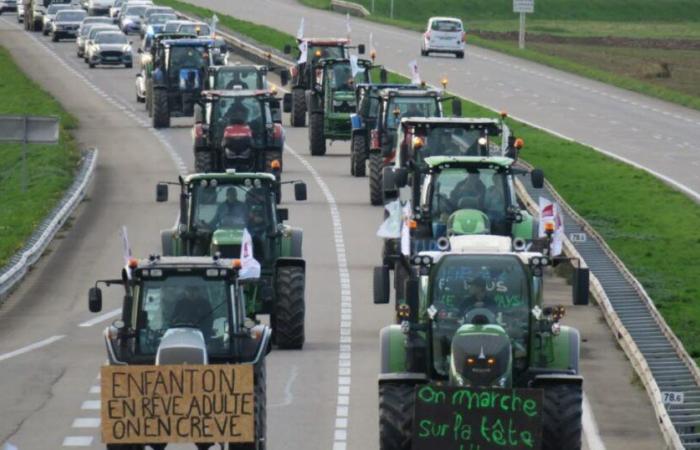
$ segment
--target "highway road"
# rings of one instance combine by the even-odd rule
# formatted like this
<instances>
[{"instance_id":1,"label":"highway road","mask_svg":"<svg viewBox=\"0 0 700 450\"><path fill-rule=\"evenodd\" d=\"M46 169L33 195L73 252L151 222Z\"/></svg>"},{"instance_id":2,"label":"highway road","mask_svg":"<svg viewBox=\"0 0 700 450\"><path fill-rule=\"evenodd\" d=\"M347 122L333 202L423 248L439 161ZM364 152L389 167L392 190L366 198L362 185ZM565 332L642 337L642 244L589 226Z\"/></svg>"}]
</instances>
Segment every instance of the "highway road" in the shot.
<instances>
[{"instance_id":1,"label":"highway road","mask_svg":"<svg viewBox=\"0 0 700 450\"><path fill-rule=\"evenodd\" d=\"M672 104L506 55L469 45L464 60L457 60L451 56L419 57L420 33L351 18L352 36L355 43L366 43L372 32L379 59L389 69L407 74L409 61L417 59L422 79L437 86L444 75L451 79L448 89L468 99L498 111L507 111L514 118L588 145L628 162L645 168L700 202L700 154L697 150L700 139L700 112ZM305 17L305 36L346 36L344 15L302 6L295 0L191 0L192 3L257 23L264 24L295 35L301 18Z\"/></svg>"},{"instance_id":2,"label":"highway road","mask_svg":"<svg viewBox=\"0 0 700 450\"><path fill-rule=\"evenodd\" d=\"M106 356L100 330L113 319L121 297L118 289L105 290L105 314L96 317L87 312L87 290L95 279L116 276L122 264L119 228L126 224L134 253L144 255L159 251L158 231L173 224L177 204L155 204L154 187L157 181L172 179L193 167L189 119L175 119L173 128L156 132L150 127L142 105L135 102L133 83L136 71L119 68L88 69L76 56L73 42L53 43L39 35L22 32L12 16L0 18L0 45L7 47L24 70L81 120L76 139L83 145L101 149L97 171L87 199L44 258L0 310L0 443L10 443L22 450L69 448L100 448L98 427L99 399L97 373ZM383 212L368 205L367 180L348 176L348 143L334 143L326 157L310 158L306 129L288 129L284 179L304 179L309 187L309 200L302 203L287 202L292 223L305 229L304 253L307 261L307 344L302 351L273 351L268 361L268 440L270 449L377 449L377 415L378 331L393 320L392 307L371 304L371 267L379 262L379 241L374 235ZM633 381L632 371L595 306L570 307L566 322L582 330L582 364L587 400L585 449L617 449L658 450L664 446L646 395ZM548 302L570 304L569 288L559 279L548 277Z\"/></svg>"}]
</instances>

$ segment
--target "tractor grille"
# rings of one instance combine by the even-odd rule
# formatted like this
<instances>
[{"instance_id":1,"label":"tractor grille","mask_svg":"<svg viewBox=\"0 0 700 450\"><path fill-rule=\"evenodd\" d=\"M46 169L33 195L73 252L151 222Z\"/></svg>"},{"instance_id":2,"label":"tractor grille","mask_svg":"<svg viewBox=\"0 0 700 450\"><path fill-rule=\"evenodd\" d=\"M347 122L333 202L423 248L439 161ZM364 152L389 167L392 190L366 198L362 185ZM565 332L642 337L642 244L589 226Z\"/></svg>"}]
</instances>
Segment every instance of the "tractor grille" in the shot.
<instances>
[{"instance_id":1,"label":"tractor grille","mask_svg":"<svg viewBox=\"0 0 700 450\"><path fill-rule=\"evenodd\" d=\"M240 258L241 249L241 245L224 245L216 247L220 253L221 257L226 258Z\"/></svg>"}]
</instances>

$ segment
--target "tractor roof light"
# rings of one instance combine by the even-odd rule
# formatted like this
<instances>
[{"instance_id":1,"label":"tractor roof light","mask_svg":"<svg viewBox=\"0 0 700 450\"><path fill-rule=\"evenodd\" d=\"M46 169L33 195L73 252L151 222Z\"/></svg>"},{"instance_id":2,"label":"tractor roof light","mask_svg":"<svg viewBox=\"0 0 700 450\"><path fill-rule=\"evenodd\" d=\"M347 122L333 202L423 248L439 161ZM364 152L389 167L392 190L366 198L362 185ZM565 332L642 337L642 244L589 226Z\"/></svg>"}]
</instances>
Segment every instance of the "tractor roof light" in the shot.
<instances>
[{"instance_id":1,"label":"tractor roof light","mask_svg":"<svg viewBox=\"0 0 700 450\"><path fill-rule=\"evenodd\" d=\"M317 57L321 57L322 53L321 50L319 50L317 49L314 54Z\"/></svg>"},{"instance_id":2,"label":"tractor roof light","mask_svg":"<svg viewBox=\"0 0 700 450\"><path fill-rule=\"evenodd\" d=\"M550 221L549 221L544 224L544 229L546 233L553 233L555 230L555 226L554 222Z\"/></svg>"},{"instance_id":3,"label":"tractor roof light","mask_svg":"<svg viewBox=\"0 0 700 450\"><path fill-rule=\"evenodd\" d=\"M441 80L441 82L443 89L446 89L448 83L448 79L447 77L443 77Z\"/></svg>"},{"instance_id":4,"label":"tractor roof light","mask_svg":"<svg viewBox=\"0 0 700 450\"><path fill-rule=\"evenodd\" d=\"M524 140L521 138L517 138L514 143L514 147L519 150L523 148L524 148Z\"/></svg>"},{"instance_id":5,"label":"tractor roof light","mask_svg":"<svg viewBox=\"0 0 700 450\"><path fill-rule=\"evenodd\" d=\"M373 62L375 61L377 55L376 50L375 51L374 49L370 51L370 57Z\"/></svg>"},{"instance_id":6,"label":"tractor roof light","mask_svg":"<svg viewBox=\"0 0 700 450\"><path fill-rule=\"evenodd\" d=\"M417 150L422 148L423 147L425 143L422 137L416 136L412 139L412 143L413 149Z\"/></svg>"},{"instance_id":7,"label":"tractor roof light","mask_svg":"<svg viewBox=\"0 0 700 450\"><path fill-rule=\"evenodd\" d=\"M411 310L410 311L410 306L406 304L402 304L398 306L397 314L398 318L407 320L409 318Z\"/></svg>"},{"instance_id":8,"label":"tractor roof light","mask_svg":"<svg viewBox=\"0 0 700 450\"><path fill-rule=\"evenodd\" d=\"M417 221L415 220L410 219L407 221L407 225L409 229L414 230L417 228Z\"/></svg>"},{"instance_id":9,"label":"tractor roof light","mask_svg":"<svg viewBox=\"0 0 700 450\"><path fill-rule=\"evenodd\" d=\"M271 163L271 169L274 170L280 170L281 166L280 161L278 160L273 160Z\"/></svg>"},{"instance_id":10,"label":"tractor roof light","mask_svg":"<svg viewBox=\"0 0 700 450\"><path fill-rule=\"evenodd\" d=\"M237 258L232 260L232 268L236 270L239 270L242 266L241 260Z\"/></svg>"},{"instance_id":11,"label":"tractor roof light","mask_svg":"<svg viewBox=\"0 0 700 450\"><path fill-rule=\"evenodd\" d=\"M270 91L271 95L276 96L278 91L277 88L278 87L274 86L275 85L271 86Z\"/></svg>"},{"instance_id":12,"label":"tractor roof light","mask_svg":"<svg viewBox=\"0 0 700 450\"><path fill-rule=\"evenodd\" d=\"M400 116L401 112L401 110L397 107L393 110L393 114L397 119Z\"/></svg>"},{"instance_id":13,"label":"tractor roof light","mask_svg":"<svg viewBox=\"0 0 700 450\"><path fill-rule=\"evenodd\" d=\"M506 119L508 117L508 113L505 111L501 111L500 114L501 119Z\"/></svg>"},{"instance_id":14,"label":"tractor roof light","mask_svg":"<svg viewBox=\"0 0 700 450\"><path fill-rule=\"evenodd\" d=\"M138 267L138 260L135 258L130 258L128 261L127 265L130 269L134 269Z\"/></svg>"}]
</instances>

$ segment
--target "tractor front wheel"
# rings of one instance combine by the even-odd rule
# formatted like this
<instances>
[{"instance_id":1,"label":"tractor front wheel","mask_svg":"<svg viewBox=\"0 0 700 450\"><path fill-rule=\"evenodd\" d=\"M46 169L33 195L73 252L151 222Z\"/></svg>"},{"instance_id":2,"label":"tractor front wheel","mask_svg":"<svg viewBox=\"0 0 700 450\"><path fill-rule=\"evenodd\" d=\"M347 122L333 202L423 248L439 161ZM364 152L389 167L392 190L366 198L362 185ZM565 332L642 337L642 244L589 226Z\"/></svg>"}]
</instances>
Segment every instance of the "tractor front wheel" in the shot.
<instances>
[{"instance_id":1,"label":"tractor front wheel","mask_svg":"<svg viewBox=\"0 0 700 450\"><path fill-rule=\"evenodd\" d=\"M380 450L411 450L411 445L412 427L414 403L414 386L409 384L401 383L384 383L379 386L379 430Z\"/></svg>"},{"instance_id":2,"label":"tractor front wheel","mask_svg":"<svg viewBox=\"0 0 700 450\"><path fill-rule=\"evenodd\" d=\"M560 449L581 450L582 418L582 386L575 384L561 384L544 386L543 429L543 450L555 450Z\"/></svg>"},{"instance_id":3,"label":"tractor front wheel","mask_svg":"<svg viewBox=\"0 0 700 450\"><path fill-rule=\"evenodd\" d=\"M383 205L382 185L382 181L383 159L381 153L375 151L375 152L370 153L369 160L369 181L370 201L373 206Z\"/></svg>"},{"instance_id":4,"label":"tractor front wheel","mask_svg":"<svg viewBox=\"0 0 700 450\"><path fill-rule=\"evenodd\" d=\"M228 444L228 450L266 450L266 444L266 373L265 360L263 359L258 362L254 369L254 400L255 442L242 444Z\"/></svg>"},{"instance_id":5,"label":"tractor front wheel","mask_svg":"<svg viewBox=\"0 0 700 450\"><path fill-rule=\"evenodd\" d=\"M367 153L366 138L364 134L360 133L356 133L352 135L351 142L351 175L358 177L364 177L366 174L366 167Z\"/></svg>"},{"instance_id":6,"label":"tractor front wheel","mask_svg":"<svg viewBox=\"0 0 700 450\"><path fill-rule=\"evenodd\" d=\"M291 266L284 266L277 269L276 288L276 298L273 315L273 336L278 347L284 349L302 349L305 339L304 323L305 311L305 275L303 267Z\"/></svg>"},{"instance_id":7,"label":"tractor front wheel","mask_svg":"<svg viewBox=\"0 0 700 450\"><path fill-rule=\"evenodd\" d=\"M154 128L166 128L170 127L170 117L167 91L163 89L153 89L152 99L153 105L152 104L153 113L152 122Z\"/></svg>"},{"instance_id":8,"label":"tractor front wheel","mask_svg":"<svg viewBox=\"0 0 700 450\"><path fill-rule=\"evenodd\" d=\"M326 141L324 131L324 117L323 113L310 113L309 129L310 152L312 156L323 156L326 152Z\"/></svg>"},{"instance_id":9,"label":"tractor front wheel","mask_svg":"<svg viewBox=\"0 0 700 450\"><path fill-rule=\"evenodd\" d=\"M206 173L215 171L213 156L213 152L207 149L203 150L195 150L194 154L195 158L195 171L198 173Z\"/></svg>"},{"instance_id":10,"label":"tractor front wheel","mask_svg":"<svg viewBox=\"0 0 700 450\"><path fill-rule=\"evenodd\" d=\"M304 89L298 88L292 89L292 105L290 117L291 127L304 127L306 123L306 106L305 93Z\"/></svg>"}]
</instances>

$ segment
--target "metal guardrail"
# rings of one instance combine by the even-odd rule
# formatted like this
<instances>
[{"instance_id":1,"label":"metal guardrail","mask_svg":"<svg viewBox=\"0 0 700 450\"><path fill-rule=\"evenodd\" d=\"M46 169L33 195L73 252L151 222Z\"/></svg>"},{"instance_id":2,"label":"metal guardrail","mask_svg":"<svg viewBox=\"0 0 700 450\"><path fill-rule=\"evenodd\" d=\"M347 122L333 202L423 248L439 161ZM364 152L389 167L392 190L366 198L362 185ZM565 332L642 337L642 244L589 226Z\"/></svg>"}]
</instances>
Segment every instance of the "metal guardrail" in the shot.
<instances>
[{"instance_id":1,"label":"metal guardrail","mask_svg":"<svg viewBox=\"0 0 700 450\"><path fill-rule=\"evenodd\" d=\"M4 267L0 269L0 301L4 300L14 287L20 282L30 269L38 260L48 245L84 197L90 180L94 172L98 154L97 148L84 152L82 164L74 181L61 200L51 213L40 225L31 236L25 246L11 258L9 263Z\"/></svg>"},{"instance_id":2,"label":"metal guardrail","mask_svg":"<svg viewBox=\"0 0 700 450\"><path fill-rule=\"evenodd\" d=\"M352 2L341 0L332 0L330 5L332 10L342 12L346 12L353 15L360 17L366 17L370 15L370 12L362 5Z\"/></svg>"}]
</instances>

